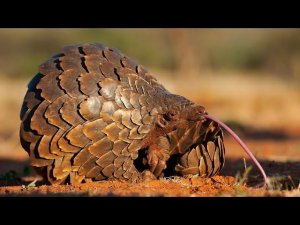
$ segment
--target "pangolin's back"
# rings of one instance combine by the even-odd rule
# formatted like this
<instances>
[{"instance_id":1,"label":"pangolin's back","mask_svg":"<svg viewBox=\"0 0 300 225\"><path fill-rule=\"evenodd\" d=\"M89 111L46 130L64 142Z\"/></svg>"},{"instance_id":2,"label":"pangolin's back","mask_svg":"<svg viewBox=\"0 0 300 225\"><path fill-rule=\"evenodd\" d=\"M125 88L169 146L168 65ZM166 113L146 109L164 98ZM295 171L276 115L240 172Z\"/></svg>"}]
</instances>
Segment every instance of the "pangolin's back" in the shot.
<instances>
[{"instance_id":1,"label":"pangolin's back","mask_svg":"<svg viewBox=\"0 0 300 225\"><path fill-rule=\"evenodd\" d=\"M172 95L149 74L146 69L116 50L97 43L84 45L70 46L63 49L63 53L53 56L39 67L39 73L30 81L20 115L22 121L20 131L21 142L24 149L29 153L31 165L40 168L39 172L45 176L52 183L62 183L70 179L70 183L77 183L85 179L101 180L110 178L125 179L132 181L139 179L139 173L132 162L138 157L138 152L143 144L143 140L152 129L157 114L166 111L169 105L180 108L193 103L183 97ZM175 104L174 98L178 100Z\"/></svg>"}]
</instances>

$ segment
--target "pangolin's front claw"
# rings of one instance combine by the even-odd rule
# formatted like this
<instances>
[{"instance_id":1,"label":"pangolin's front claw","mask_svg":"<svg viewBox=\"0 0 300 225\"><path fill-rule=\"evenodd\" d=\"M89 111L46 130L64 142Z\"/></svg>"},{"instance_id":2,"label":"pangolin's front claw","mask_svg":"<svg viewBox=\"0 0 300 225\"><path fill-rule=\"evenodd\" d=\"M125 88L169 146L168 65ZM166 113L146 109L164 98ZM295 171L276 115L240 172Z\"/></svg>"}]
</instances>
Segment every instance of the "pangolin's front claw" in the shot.
<instances>
[{"instance_id":1,"label":"pangolin's front claw","mask_svg":"<svg viewBox=\"0 0 300 225\"><path fill-rule=\"evenodd\" d=\"M153 176L159 177L162 173L163 171L166 167L166 162L169 158L170 157L169 152L164 149L160 148L156 145L157 146L151 146L149 149L147 157L148 163L150 167L150 171L155 175Z\"/></svg>"}]
</instances>

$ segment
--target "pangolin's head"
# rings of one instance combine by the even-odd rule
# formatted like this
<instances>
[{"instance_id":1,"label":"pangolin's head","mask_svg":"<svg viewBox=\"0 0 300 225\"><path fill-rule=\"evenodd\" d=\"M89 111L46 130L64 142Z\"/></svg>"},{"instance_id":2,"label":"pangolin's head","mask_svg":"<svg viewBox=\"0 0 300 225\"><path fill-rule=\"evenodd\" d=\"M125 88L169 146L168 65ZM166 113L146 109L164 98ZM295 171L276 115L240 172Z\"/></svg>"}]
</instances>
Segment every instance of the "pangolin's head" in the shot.
<instances>
[{"instance_id":1,"label":"pangolin's head","mask_svg":"<svg viewBox=\"0 0 300 225\"><path fill-rule=\"evenodd\" d=\"M197 105L191 105L179 110L177 109L169 111L163 118L168 121L169 128L167 135L170 142L171 154L179 154L185 156L180 158L179 165L176 166L175 170L183 175L188 174L198 174L203 177L210 177L218 174L224 165L225 161L225 149L222 129L226 130L240 145L258 168L264 179L264 187L269 182L265 172L260 164L242 140L238 136L235 132L231 130L228 126L221 121L209 115L208 114L203 106ZM196 168L190 166L194 163Z\"/></svg>"}]
</instances>

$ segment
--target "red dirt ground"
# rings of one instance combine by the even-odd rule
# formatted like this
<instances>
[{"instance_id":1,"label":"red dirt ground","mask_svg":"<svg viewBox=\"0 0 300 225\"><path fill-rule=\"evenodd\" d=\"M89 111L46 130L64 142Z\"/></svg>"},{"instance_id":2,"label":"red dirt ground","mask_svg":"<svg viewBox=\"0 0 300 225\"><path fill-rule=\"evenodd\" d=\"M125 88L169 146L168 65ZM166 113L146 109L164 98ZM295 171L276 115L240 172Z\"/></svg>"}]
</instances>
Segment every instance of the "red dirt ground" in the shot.
<instances>
[{"instance_id":1,"label":"red dirt ground","mask_svg":"<svg viewBox=\"0 0 300 225\"><path fill-rule=\"evenodd\" d=\"M75 186L67 185L52 186L44 185L28 188L20 186L2 187L0 190L0 195L20 195L18 194L27 195L52 195L57 194L97 196L172 196L205 196L228 195L232 195L239 191L241 192L250 191L256 195L261 195L264 191L257 189L257 190L241 186L236 189L234 187L234 178L229 176L225 177L219 176L215 176L217 177L205 179L195 178L186 179L178 178L167 180L156 180L148 182L133 184L126 182L113 181L95 182L88 183Z\"/></svg>"}]
</instances>

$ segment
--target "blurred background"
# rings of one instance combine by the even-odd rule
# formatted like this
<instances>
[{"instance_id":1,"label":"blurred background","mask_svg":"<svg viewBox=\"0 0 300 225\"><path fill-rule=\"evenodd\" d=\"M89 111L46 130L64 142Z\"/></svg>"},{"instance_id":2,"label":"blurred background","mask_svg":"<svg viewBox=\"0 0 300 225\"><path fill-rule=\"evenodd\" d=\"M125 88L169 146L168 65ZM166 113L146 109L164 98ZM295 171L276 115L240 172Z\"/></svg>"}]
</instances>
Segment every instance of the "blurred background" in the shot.
<instances>
[{"instance_id":1,"label":"blurred background","mask_svg":"<svg viewBox=\"0 0 300 225\"><path fill-rule=\"evenodd\" d=\"M207 111L211 114L226 122L244 138L252 151L260 159L266 160L265 165L269 162L295 162L294 166L300 166L300 97L300 29L0 29L0 157L3 162L0 167L0 174L11 169L21 172L28 155L21 148L19 141L19 112L26 90L26 86L29 81L37 72L38 66L49 57L59 52L62 46L71 44L101 42L109 46L117 48L130 57L146 67L167 89L174 93L182 95L206 107ZM237 159L247 158L230 138L226 136L227 154L230 159ZM17 166L16 161L21 162Z\"/></svg>"}]
</instances>

